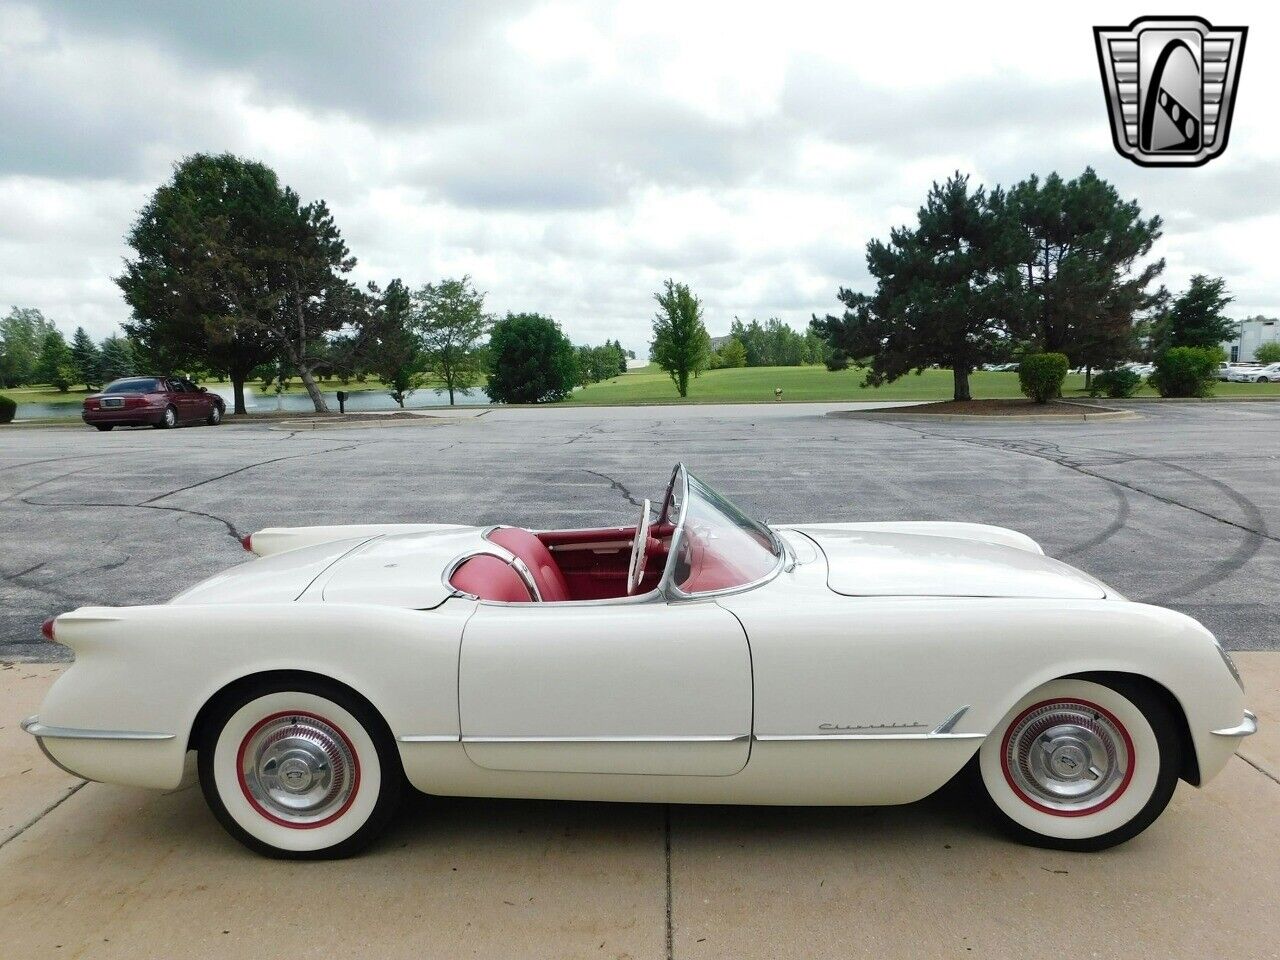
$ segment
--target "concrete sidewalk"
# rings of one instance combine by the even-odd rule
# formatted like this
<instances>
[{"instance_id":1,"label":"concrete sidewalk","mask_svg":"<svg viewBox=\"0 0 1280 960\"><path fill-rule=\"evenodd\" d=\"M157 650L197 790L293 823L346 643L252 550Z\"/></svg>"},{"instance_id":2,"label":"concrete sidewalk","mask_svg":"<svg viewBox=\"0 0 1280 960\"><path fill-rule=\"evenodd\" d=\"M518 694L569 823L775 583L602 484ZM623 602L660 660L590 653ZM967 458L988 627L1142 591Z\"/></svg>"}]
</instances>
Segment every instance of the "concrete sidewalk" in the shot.
<instances>
[{"instance_id":1,"label":"concrete sidewalk","mask_svg":"<svg viewBox=\"0 0 1280 960\"><path fill-rule=\"evenodd\" d=\"M258 859L230 840L209 816L197 787L165 795L77 781L55 770L17 726L62 667L16 664L0 671L0 958L37 958L566 957L894 958L1067 956L1071 957L1280 957L1280 653L1237 654L1263 729L1204 791L1180 786L1167 813L1141 837L1105 854L1073 855L1015 846L995 835L966 808L965 795L952 789L909 807L865 809L728 808L425 799L411 803L391 833L368 855L339 863L291 864Z\"/></svg>"}]
</instances>

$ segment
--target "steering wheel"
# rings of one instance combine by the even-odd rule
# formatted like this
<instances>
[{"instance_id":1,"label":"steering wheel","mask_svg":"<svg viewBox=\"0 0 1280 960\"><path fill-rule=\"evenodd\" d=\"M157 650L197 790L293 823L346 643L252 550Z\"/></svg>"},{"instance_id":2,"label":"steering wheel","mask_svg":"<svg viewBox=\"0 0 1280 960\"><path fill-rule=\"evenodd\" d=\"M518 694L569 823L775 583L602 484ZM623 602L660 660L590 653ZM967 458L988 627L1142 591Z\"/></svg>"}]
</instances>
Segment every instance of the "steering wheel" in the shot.
<instances>
[{"instance_id":1,"label":"steering wheel","mask_svg":"<svg viewBox=\"0 0 1280 960\"><path fill-rule=\"evenodd\" d=\"M628 572L627 585L627 595L633 595L638 588L645 572L650 525L650 501L645 499L641 508L641 515L637 526L636 535L633 545Z\"/></svg>"}]
</instances>

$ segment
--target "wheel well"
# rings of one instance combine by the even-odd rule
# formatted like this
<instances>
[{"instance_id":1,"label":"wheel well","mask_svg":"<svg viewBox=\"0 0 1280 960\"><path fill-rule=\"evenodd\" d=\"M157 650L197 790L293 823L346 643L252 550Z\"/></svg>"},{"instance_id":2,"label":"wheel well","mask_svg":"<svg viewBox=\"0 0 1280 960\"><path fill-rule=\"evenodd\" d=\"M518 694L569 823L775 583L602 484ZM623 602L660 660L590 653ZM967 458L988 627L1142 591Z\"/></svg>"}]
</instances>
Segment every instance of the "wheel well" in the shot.
<instances>
[{"instance_id":1,"label":"wheel well","mask_svg":"<svg viewBox=\"0 0 1280 960\"><path fill-rule=\"evenodd\" d=\"M1100 672L1075 673L1074 678L1096 682L1105 683L1109 680L1140 685L1161 700L1173 717L1182 752L1182 768L1179 773L1181 779L1194 786L1199 786L1201 779L1195 747L1184 710L1174 694L1161 684L1143 675L1120 672Z\"/></svg>"},{"instance_id":2,"label":"wheel well","mask_svg":"<svg viewBox=\"0 0 1280 960\"><path fill-rule=\"evenodd\" d=\"M390 741L394 742L389 726L377 708L359 691L329 676L308 671L292 670L274 670L245 675L227 684L207 699L196 714L188 737L187 750L196 749L205 725L214 707L226 699L237 696L246 688L265 682L303 682L328 684L339 688L347 694L363 703L382 725L382 732Z\"/></svg>"}]
</instances>

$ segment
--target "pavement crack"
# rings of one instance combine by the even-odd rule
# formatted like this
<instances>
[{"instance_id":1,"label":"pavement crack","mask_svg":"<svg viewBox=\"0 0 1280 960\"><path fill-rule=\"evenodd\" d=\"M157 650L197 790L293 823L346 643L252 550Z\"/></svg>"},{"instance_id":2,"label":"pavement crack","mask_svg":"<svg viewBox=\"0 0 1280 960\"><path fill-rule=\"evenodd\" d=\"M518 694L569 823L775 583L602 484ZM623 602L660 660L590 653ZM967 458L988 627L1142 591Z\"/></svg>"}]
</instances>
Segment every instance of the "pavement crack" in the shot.
<instances>
[{"instance_id":1,"label":"pavement crack","mask_svg":"<svg viewBox=\"0 0 1280 960\"><path fill-rule=\"evenodd\" d=\"M214 514L189 508L157 504L150 501L135 504L98 502L59 502L37 501L21 497L21 502L31 506L40 507L118 509L145 509L181 513L212 520L224 526L228 535L238 543L241 541L242 535L231 521Z\"/></svg>"},{"instance_id":2,"label":"pavement crack","mask_svg":"<svg viewBox=\"0 0 1280 960\"><path fill-rule=\"evenodd\" d=\"M642 502L636 499L629 489L621 482L605 474L592 470L583 471L608 482L611 488L621 493L628 502L634 506L639 507L643 506Z\"/></svg>"},{"instance_id":3,"label":"pavement crack","mask_svg":"<svg viewBox=\"0 0 1280 960\"><path fill-rule=\"evenodd\" d=\"M664 849L665 871L665 952L666 960L673 960L674 954L673 908L671 807L667 803L664 807Z\"/></svg>"},{"instance_id":4,"label":"pavement crack","mask_svg":"<svg viewBox=\"0 0 1280 960\"><path fill-rule=\"evenodd\" d=\"M154 503L159 500L209 484L219 481L251 469L285 461L306 458L323 454L357 449L361 444L356 442L337 447L326 448L321 450L273 458L248 464L206 479L167 491L142 502L136 506L144 506Z\"/></svg>"},{"instance_id":5,"label":"pavement crack","mask_svg":"<svg viewBox=\"0 0 1280 960\"><path fill-rule=\"evenodd\" d=\"M22 825L12 834L0 841L0 849L16 838L20 836L88 784L88 780L82 780L70 788L60 797Z\"/></svg>"},{"instance_id":6,"label":"pavement crack","mask_svg":"<svg viewBox=\"0 0 1280 960\"><path fill-rule=\"evenodd\" d=\"M1257 762L1242 753L1238 752L1235 755L1261 774L1280 786L1280 778L1263 767Z\"/></svg>"}]
</instances>

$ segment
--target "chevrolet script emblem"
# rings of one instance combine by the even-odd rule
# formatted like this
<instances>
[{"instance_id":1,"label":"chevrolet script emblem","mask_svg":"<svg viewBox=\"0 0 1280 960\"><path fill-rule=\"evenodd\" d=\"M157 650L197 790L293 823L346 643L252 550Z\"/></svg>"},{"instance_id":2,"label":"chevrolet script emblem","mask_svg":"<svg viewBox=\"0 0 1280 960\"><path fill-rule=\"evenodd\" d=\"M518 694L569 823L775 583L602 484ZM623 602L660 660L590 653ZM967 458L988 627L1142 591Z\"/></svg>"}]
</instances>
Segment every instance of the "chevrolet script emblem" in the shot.
<instances>
[{"instance_id":1,"label":"chevrolet script emblem","mask_svg":"<svg viewBox=\"0 0 1280 960\"><path fill-rule=\"evenodd\" d=\"M1222 153L1227 143L1246 36L1247 27L1216 27L1197 17L1143 17L1124 27L1094 27L1094 31L1105 94L1111 115L1113 141L1118 152L1142 166L1200 166Z\"/></svg>"}]
</instances>

